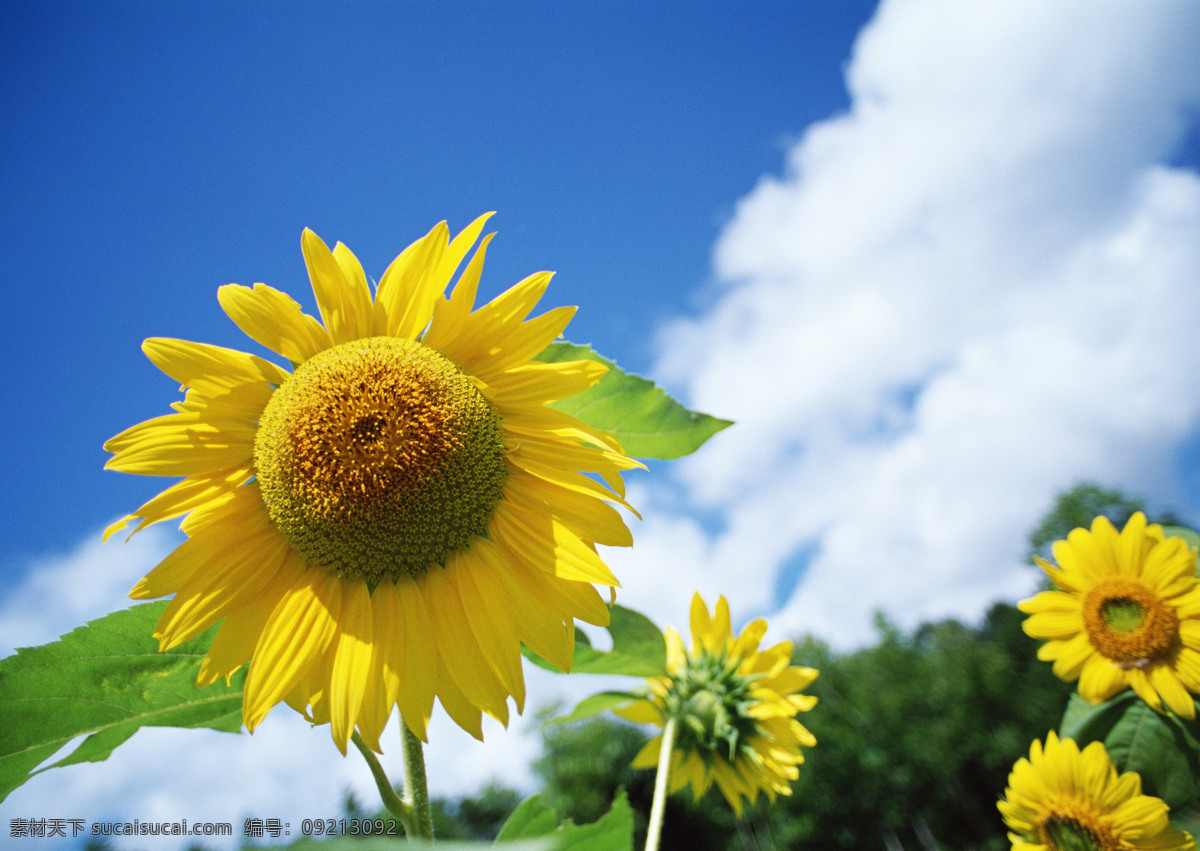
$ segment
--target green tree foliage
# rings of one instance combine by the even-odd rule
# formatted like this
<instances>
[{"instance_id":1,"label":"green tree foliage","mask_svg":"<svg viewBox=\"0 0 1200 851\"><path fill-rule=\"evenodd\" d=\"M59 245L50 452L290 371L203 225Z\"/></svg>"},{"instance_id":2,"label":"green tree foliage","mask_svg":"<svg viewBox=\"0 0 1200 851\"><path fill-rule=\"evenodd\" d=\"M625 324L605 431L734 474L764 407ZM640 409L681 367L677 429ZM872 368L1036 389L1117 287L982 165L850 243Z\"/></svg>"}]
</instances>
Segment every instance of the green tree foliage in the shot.
<instances>
[{"instance_id":1,"label":"green tree foliage","mask_svg":"<svg viewBox=\"0 0 1200 851\"><path fill-rule=\"evenodd\" d=\"M477 795L452 798L437 797L430 802L435 835L439 840L494 840L508 817L521 802L523 796L514 789L493 782L485 785ZM361 804L353 793L347 793L342 808L345 819L396 821L382 806L371 809ZM393 831L394 835L403 836L403 827L397 823ZM404 789L397 787L397 793L402 795Z\"/></svg>"},{"instance_id":2,"label":"green tree foliage","mask_svg":"<svg viewBox=\"0 0 1200 851\"><path fill-rule=\"evenodd\" d=\"M1071 686L1054 678L1049 666L1035 660L1036 645L1019 628L1024 616L1011 605L998 604L978 630L952 620L923 626L907 637L881 619L878 645L840 656L816 639L807 639L797 648L796 661L822 670L811 691L822 700L803 720L818 739L790 796L768 814L776 847L996 849L1007 848L1003 827L995 807L1015 758L1028 750L1029 742L1057 726Z\"/></svg>"},{"instance_id":3,"label":"green tree foliage","mask_svg":"<svg viewBox=\"0 0 1200 851\"><path fill-rule=\"evenodd\" d=\"M546 805L579 824L594 822L608 811L618 788L626 788L635 811L648 812L653 790L653 777L628 767L649 737L637 726L603 716L581 722L543 724L543 754L533 763L533 771L543 783L542 799ZM558 706L539 711L539 719L546 721L557 712Z\"/></svg>"},{"instance_id":4,"label":"green tree foliage","mask_svg":"<svg viewBox=\"0 0 1200 851\"><path fill-rule=\"evenodd\" d=\"M1142 499L1130 496L1118 490L1105 488L1093 482L1084 482L1058 495L1051 511L1045 515L1030 537L1030 563L1034 554L1046 560L1052 560L1051 546L1055 540L1064 540L1073 528L1088 528L1097 516L1106 516L1119 531L1134 512L1141 511L1146 512L1151 522L1167 525L1186 525L1172 510L1150 513Z\"/></svg>"}]
</instances>

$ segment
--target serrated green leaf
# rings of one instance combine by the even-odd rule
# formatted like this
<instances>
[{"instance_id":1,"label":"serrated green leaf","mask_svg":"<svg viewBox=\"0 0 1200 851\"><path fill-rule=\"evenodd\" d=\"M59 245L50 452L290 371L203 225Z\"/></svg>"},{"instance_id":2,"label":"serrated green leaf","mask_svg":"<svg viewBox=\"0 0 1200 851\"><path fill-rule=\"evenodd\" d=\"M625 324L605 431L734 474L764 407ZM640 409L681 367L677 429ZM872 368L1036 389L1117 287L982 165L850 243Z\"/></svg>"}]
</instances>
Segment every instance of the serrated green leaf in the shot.
<instances>
[{"instance_id":1,"label":"serrated green leaf","mask_svg":"<svg viewBox=\"0 0 1200 851\"><path fill-rule=\"evenodd\" d=\"M609 812L592 824L576 825L569 819L556 828L557 814L541 802L540 796L534 796L521 804L505 824L496 840L496 845L518 839L545 838L552 840L548 847L554 851L632 851L633 843L634 818L624 790L620 788Z\"/></svg>"},{"instance_id":2,"label":"serrated green leaf","mask_svg":"<svg viewBox=\"0 0 1200 851\"><path fill-rule=\"evenodd\" d=\"M212 641L215 627L170 651L159 653L157 640L152 637L154 627L167 602L141 604L91 622L46 645L20 649L0 664L0 801L35 774L50 768L88 761L101 761L143 726L205 727L233 733L240 731L243 671L233 677L231 685L220 682L202 689L194 685L200 664ZM70 754L48 766L36 768L79 735L88 737Z\"/></svg>"},{"instance_id":3,"label":"serrated green leaf","mask_svg":"<svg viewBox=\"0 0 1200 851\"><path fill-rule=\"evenodd\" d=\"M1101 704L1089 704L1076 694L1071 695L1060 733L1063 738L1072 738L1082 747L1093 741L1101 741L1119 771L1133 771L1141 775L1144 793L1161 798L1175 809L1195 800L1200 791L1200 723L1183 721L1176 716L1157 713L1128 690Z\"/></svg>"},{"instance_id":4,"label":"serrated green leaf","mask_svg":"<svg viewBox=\"0 0 1200 851\"><path fill-rule=\"evenodd\" d=\"M572 673L607 674L632 676L645 678L662 675L666 669L666 646L662 631L644 615L619 605L612 605L610 609L610 624L606 628L612 638L612 649L608 651L595 650L585 633L576 629L576 643L574 651ZM525 648L525 656L539 666L551 671L562 673L558 668Z\"/></svg>"},{"instance_id":5,"label":"serrated green leaf","mask_svg":"<svg viewBox=\"0 0 1200 851\"><path fill-rule=\"evenodd\" d=\"M546 362L589 359L605 364L610 370L597 384L577 395L551 403L552 407L577 417L593 427L613 433L629 456L638 458L675 459L694 452L713 435L732 424L732 422L689 410L674 400L651 381L623 371L613 362L593 351L590 346L580 346L565 342L555 342L539 354L536 359Z\"/></svg>"}]
</instances>

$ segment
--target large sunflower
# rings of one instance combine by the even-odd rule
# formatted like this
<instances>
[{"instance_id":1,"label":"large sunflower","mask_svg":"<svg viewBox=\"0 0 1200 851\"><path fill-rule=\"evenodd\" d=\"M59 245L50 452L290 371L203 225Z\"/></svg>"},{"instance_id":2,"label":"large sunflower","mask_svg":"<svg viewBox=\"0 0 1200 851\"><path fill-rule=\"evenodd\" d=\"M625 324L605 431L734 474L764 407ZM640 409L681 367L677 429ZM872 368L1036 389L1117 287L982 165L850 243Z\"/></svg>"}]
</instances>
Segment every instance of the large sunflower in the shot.
<instances>
[{"instance_id":1,"label":"large sunflower","mask_svg":"<svg viewBox=\"0 0 1200 851\"><path fill-rule=\"evenodd\" d=\"M1102 702L1129 686L1151 707L1161 712L1164 702L1176 715L1190 720L1195 717L1195 704L1190 692L1200 693L1200 584L1196 576L1196 553L1179 537L1164 537L1161 525L1147 525L1145 515L1138 511L1119 534L1105 516L1096 517L1090 530L1078 528L1052 546L1057 568L1038 557L1037 561L1059 590L1044 591L1018 605L1030 617L1022 624L1027 635L1048 641L1039 648L1039 659L1054 662L1053 672L1065 681L1079 680L1079 695L1091 702Z\"/></svg>"},{"instance_id":2,"label":"large sunflower","mask_svg":"<svg viewBox=\"0 0 1200 851\"><path fill-rule=\"evenodd\" d=\"M997 805L1010 831L1008 835L1014 851L1185 851L1197 847L1190 834L1168 826L1168 806L1162 799L1141 794L1141 778L1135 771L1118 775L1102 743L1094 741L1081 751L1072 739L1059 740L1054 732L1049 732L1044 748L1040 741L1033 741L1028 759L1020 758L1011 772L1004 798Z\"/></svg>"},{"instance_id":3,"label":"large sunflower","mask_svg":"<svg viewBox=\"0 0 1200 851\"><path fill-rule=\"evenodd\" d=\"M616 709L617 714L630 720L664 726L670 717L676 720L676 735L671 754L669 792L673 794L689 783L697 800L715 783L738 816L744 799L754 802L761 790L773 801L777 794L791 795L790 783L800 775L797 766L805 760L799 747L816 745L815 738L794 716L815 706L818 698L798 693L819 675L815 669L790 665L793 647L789 640L759 651L768 623L760 618L747 625L738 637L733 636L727 600L720 596L712 616L698 592L691 603L692 648L689 652L677 630L666 628L667 674L648 681L648 697ZM635 758L633 767L654 768L663 742L661 734L650 741Z\"/></svg>"},{"instance_id":4,"label":"large sunflower","mask_svg":"<svg viewBox=\"0 0 1200 851\"><path fill-rule=\"evenodd\" d=\"M452 240L444 222L407 248L385 271L373 296L359 260L340 242L333 250L307 229L301 246L323 325L284 293L264 285L220 287L221 307L245 334L292 363L294 372L244 352L174 339L147 339L142 349L156 366L188 390L173 413L137 424L108 441L109 470L184 478L105 531L105 537L139 519L136 528L182 515L186 540L130 591L137 600L175 594L155 629L164 650L224 619L199 673L201 685L228 677L249 661L242 713L250 731L282 700L317 723L328 723L341 751L355 728L374 749L394 705L414 733L424 740L435 696L458 725L481 738L481 710L507 724L509 696L523 709L522 643L566 670L572 659L574 618L604 626L608 609L594 585L617 586L594 545L629 546L630 533L612 503L625 505L621 471L636 466L613 438L545 405L597 382L606 367L591 361L543 363L531 359L562 332L576 309L564 306L527 320L552 274L535 273L481 308L472 310L489 237L482 239L448 299L443 291L484 228L483 215Z\"/></svg>"}]
</instances>

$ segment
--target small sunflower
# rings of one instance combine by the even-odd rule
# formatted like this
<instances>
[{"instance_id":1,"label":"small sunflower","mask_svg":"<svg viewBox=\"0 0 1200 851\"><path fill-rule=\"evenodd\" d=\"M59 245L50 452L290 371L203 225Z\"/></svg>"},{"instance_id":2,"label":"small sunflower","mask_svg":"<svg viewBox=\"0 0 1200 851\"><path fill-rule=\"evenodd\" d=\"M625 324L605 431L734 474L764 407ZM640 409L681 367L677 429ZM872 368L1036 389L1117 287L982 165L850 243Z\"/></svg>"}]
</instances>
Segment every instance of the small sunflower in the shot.
<instances>
[{"instance_id":1,"label":"small sunflower","mask_svg":"<svg viewBox=\"0 0 1200 851\"><path fill-rule=\"evenodd\" d=\"M815 706L818 698L798 693L819 675L815 669L790 665L793 647L789 640L760 651L758 647L767 629L766 621L760 618L747 625L738 637L733 637L727 600L721 596L712 615L698 592L691 603L692 648L689 652L677 630L666 628L667 675L649 679L647 698L618 708L616 713L632 721L665 726L668 717L676 719L676 736L671 753L669 793L674 793L689 783L697 800L715 783L738 816L744 799L753 804L762 790L773 802L777 794L791 795L790 782L798 778L798 765L805 761L800 746L815 746L815 738L794 716ZM653 738L634 759L634 768L654 768L657 763L662 741L662 735Z\"/></svg>"},{"instance_id":2,"label":"small sunflower","mask_svg":"<svg viewBox=\"0 0 1200 851\"><path fill-rule=\"evenodd\" d=\"M1090 530L1078 528L1052 546L1057 567L1039 558L1035 559L1059 590L1044 591L1018 605L1029 616L1022 626L1029 636L1048 641L1039 648L1039 659L1054 662L1053 672L1065 681L1079 680L1079 695L1091 702L1102 702L1129 686L1153 709L1162 712L1164 703L1177 715L1190 721L1196 715L1192 693L1200 693L1200 584L1196 576L1196 553L1179 537L1164 537L1161 525L1147 525L1145 515L1138 511L1119 534L1105 516L1096 517Z\"/></svg>"},{"instance_id":3,"label":"small sunflower","mask_svg":"<svg viewBox=\"0 0 1200 851\"><path fill-rule=\"evenodd\" d=\"M306 315L288 295L263 284L221 286L220 306L246 335L291 362L293 372L249 353L174 339L147 339L142 348L151 361L188 391L173 413L135 425L108 441L109 469L138 474L185 477L106 530L105 537L139 519L135 530L180 515L187 539L130 591L136 600L174 595L154 633L166 650L223 621L199 673L200 685L227 678L249 661L242 714L251 731L283 700L315 723L328 723L341 751L355 728L374 749L394 705L415 735L424 739L435 696L458 725L481 738L481 711L507 724L510 695L520 712L525 697L520 644L566 669L572 660L574 618L604 626L609 611L593 583L613 587L619 583L597 554L595 545L630 546L632 537L612 502L626 507L621 471L637 466L612 437L545 405L593 385L607 369L592 361L541 363L532 359L564 330L576 308L563 306L527 320L551 279L548 271L532 275L482 307L473 309L489 235L480 242L448 298L443 293L485 225L485 214L452 240L443 221L389 265L373 294L358 259L340 242L333 250L307 229L301 247L322 320Z\"/></svg>"},{"instance_id":4,"label":"small sunflower","mask_svg":"<svg viewBox=\"0 0 1200 851\"><path fill-rule=\"evenodd\" d=\"M1162 799L1141 794L1141 778L1135 771L1119 775L1101 742L1093 742L1081 751L1072 739L1059 740L1054 732L1049 732L1044 748L1041 741L1033 741L1028 759L1020 758L1010 774L1004 798L997 805L1009 830L1013 851L1182 851L1197 848L1190 834L1168 826L1168 806Z\"/></svg>"}]
</instances>

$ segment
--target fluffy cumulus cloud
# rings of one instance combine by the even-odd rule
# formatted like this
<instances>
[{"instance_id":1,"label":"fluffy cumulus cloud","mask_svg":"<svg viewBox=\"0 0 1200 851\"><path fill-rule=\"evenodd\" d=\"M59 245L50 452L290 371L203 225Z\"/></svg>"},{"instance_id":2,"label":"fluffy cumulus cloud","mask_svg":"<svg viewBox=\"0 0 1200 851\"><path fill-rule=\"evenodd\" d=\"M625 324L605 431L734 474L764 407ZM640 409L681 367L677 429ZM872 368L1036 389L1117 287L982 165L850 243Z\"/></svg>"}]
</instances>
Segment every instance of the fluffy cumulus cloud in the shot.
<instances>
[{"instance_id":1,"label":"fluffy cumulus cloud","mask_svg":"<svg viewBox=\"0 0 1200 851\"><path fill-rule=\"evenodd\" d=\"M715 279L707 310L664 328L657 372L696 406L738 421L677 469L671 517L647 523L637 542L642 551L668 550L679 531L702 579L721 576L737 611L767 611L782 605L772 624L791 632L810 630L843 647L870 640L872 612L882 609L903 625L943 616L976 617L992 600L1022 596L1036 579L1022 563L1027 535L1058 492L1087 477L1178 505L1185 497L1177 450L1200 426L1200 397L1188 390L1200 377L1200 182L1194 172L1167 167L1200 103L1200 9L1189 3L1110 4L1017 2L993 6L938 0L887 0L857 42L846 76L852 104L846 113L810 127L788 151L782 174L764 177L740 200L715 249ZM805 570L793 594L779 601L780 574L801 559ZM699 508L712 520L701 526L682 518Z\"/></svg>"}]
</instances>

